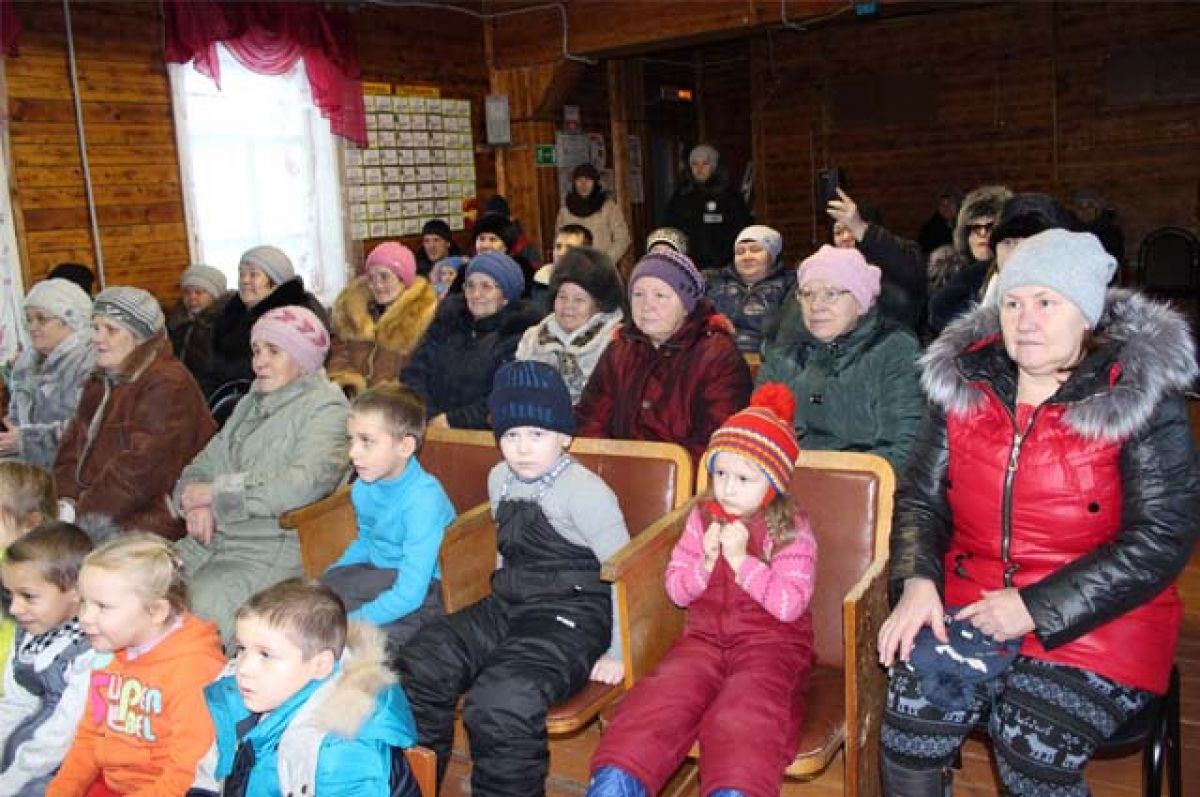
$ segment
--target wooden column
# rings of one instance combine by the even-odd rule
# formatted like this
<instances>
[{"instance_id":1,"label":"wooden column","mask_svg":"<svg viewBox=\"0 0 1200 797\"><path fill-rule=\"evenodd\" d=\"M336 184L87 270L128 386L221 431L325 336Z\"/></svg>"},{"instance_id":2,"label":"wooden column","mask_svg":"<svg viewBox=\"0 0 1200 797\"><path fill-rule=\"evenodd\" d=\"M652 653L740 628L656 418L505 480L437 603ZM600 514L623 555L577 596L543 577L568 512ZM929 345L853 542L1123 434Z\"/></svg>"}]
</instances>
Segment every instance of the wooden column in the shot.
<instances>
[{"instance_id":1,"label":"wooden column","mask_svg":"<svg viewBox=\"0 0 1200 797\"><path fill-rule=\"evenodd\" d=\"M555 144L555 121L566 96L581 74L581 64L569 60L532 66L490 70L491 92L508 96L511 116L512 145L497 150L497 189L508 199L513 216L521 220L526 236L540 246L544 253L553 246L554 224L559 203L556 168L535 165L535 147L539 144Z\"/></svg>"},{"instance_id":2,"label":"wooden column","mask_svg":"<svg viewBox=\"0 0 1200 797\"><path fill-rule=\"evenodd\" d=\"M635 227L632 201L633 191L629 146L631 105L635 92L640 106L640 84L641 70L640 61L611 60L606 64L610 114L610 135L615 194L622 214L632 233ZM641 250L638 245L639 235L633 234L634 243L621 261L615 264L623 276L628 276L636 255ZM636 87L632 84L632 73L636 73L638 78Z\"/></svg>"}]
</instances>

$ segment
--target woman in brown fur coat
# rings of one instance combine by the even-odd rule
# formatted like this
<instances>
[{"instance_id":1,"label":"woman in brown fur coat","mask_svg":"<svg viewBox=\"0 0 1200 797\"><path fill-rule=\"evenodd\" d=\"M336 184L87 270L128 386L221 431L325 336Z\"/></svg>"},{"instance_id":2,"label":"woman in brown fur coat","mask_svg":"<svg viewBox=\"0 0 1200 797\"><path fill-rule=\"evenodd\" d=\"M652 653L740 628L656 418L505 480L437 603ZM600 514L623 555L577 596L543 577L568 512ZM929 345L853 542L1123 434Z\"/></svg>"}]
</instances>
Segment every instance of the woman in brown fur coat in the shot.
<instances>
[{"instance_id":1,"label":"woman in brown fur coat","mask_svg":"<svg viewBox=\"0 0 1200 797\"><path fill-rule=\"evenodd\" d=\"M365 275L354 280L337 298L333 311L334 338L327 367L330 379L341 386L350 397L382 381L395 379L421 341L438 308L436 294L426 278L417 276L414 254L407 247L395 242L385 242L372 250L367 259Z\"/></svg>"}]
</instances>

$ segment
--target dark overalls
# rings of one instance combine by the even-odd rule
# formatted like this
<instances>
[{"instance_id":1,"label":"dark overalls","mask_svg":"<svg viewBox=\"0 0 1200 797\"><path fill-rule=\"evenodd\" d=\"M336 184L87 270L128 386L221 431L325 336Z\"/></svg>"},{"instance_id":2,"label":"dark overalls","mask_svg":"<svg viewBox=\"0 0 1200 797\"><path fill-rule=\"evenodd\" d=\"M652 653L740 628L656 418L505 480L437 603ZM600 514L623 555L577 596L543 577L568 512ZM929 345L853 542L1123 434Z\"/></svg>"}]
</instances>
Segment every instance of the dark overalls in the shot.
<instances>
[{"instance_id":1,"label":"dark overalls","mask_svg":"<svg viewBox=\"0 0 1200 797\"><path fill-rule=\"evenodd\" d=\"M512 476L503 488L496 516L502 565L492 574L492 594L470 607L434 622L416 635L398 656L397 667L417 723L419 743L437 752L440 786L452 747L455 706L460 693L467 692L464 721L469 736L473 766L471 788L474 797L544 795L549 759L545 722L549 706L570 697L587 683L593 663L609 648L612 624L610 588L599 579L600 563L591 549L568 542L549 522L537 501L572 460L563 456L536 499L507 499Z\"/></svg>"}]
</instances>

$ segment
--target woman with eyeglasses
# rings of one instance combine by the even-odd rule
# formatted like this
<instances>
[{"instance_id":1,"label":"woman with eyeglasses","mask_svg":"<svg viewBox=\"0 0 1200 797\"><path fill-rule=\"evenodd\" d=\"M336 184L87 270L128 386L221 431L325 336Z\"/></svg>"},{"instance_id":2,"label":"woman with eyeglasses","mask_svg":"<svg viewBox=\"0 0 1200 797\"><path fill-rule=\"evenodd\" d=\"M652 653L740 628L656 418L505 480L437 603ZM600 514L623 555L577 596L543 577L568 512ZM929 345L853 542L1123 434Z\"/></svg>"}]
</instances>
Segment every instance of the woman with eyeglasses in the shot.
<instances>
[{"instance_id":1,"label":"woman with eyeglasses","mask_svg":"<svg viewBox=\"0 0 1200 797\"><path fill-rule=\"evenodd\" d=\"M825 246L800 264L796 297L801 313L786 315L775 337L764 343L764 361L757 378L759 383L784 382L796 397L795 426L802 448L870 453L885 457L898 472L904 464L925 406L918 379L917 360L921 351L916 337L903 325L882 315L877 303L881 288L881 270L867 263L858 249Z\"/></svg>"},{"instance_id":2,"label":"woman with eyeglasses","mask_svg":"<svg viewBox=\"0 0 1200 797\"><path fill-rule=\"evenodd\" d=\"M75 413L86 379L94 364L91 327L92 299L78 285L64 278L43 280L32 287L24 300L26 327L32 345L21 353L15 362L9 387L11 396L7 414L0 429L0 458L13 458L47 470L51 469L65 428Z\"/></svg>"},{"instance_id":3,"label":"woman with eyeglasses","mask_svg":"<svg viewBox=\"0 0 1200 797\"><path fill-rule=\"evenodd\" d=\"M967 311L973 304L981 301L989 278L995 274L995 253L991 241L991 233L1005 205L1013 195L1010 190L1002 186L991 185L978 188L968 194L960 208L954 233L954 246L957 262L952 267L953 275L945 286L933 294L929 299L928 324L930 332L936 337L949 322Z\"/></svg>"}]
</instances>

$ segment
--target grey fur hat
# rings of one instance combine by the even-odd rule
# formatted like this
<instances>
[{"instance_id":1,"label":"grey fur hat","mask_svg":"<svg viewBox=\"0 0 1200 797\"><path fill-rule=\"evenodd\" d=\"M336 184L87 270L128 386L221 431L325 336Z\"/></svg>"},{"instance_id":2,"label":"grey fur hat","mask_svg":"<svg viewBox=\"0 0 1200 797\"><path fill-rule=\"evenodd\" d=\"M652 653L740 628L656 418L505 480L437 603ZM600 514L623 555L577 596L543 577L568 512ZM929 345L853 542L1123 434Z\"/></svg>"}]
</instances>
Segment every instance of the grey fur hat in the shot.
<instances>
[{"instance_id":1,"label":"grey fur hat","mask_svg":"<svg viewBox=\"0 0 1200 797\"><path fill-rule=\"evenodd\" d=\"M971 258L967 226L980 218L989 217L998 221L1005 204L1012 198L1013 194L1007 187L996 185L989 185L974 189L965 197L959 211L954 232L954 249L967 258Z\"/></svg>"}]
</instances>

